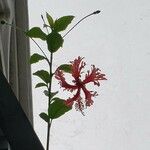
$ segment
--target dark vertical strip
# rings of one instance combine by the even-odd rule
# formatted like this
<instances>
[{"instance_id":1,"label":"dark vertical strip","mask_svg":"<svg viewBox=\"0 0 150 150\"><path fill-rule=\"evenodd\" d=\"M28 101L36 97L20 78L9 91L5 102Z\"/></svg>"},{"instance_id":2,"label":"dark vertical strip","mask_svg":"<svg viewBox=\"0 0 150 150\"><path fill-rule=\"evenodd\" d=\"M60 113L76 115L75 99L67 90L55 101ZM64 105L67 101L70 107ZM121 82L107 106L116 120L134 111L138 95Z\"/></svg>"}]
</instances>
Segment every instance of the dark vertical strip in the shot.
<instances>
[{"instance_id":1,"label":"dark vertical strip","mask_svg":"<svg viewBox=\"0 0 150 150\"><path fill-rule=\"evenodd\" d=\"M33 119L32 114L33 116L32 107L32 102L31 77L31 71L29 62L30 54L29 40L25 35L24 33L18 30L16 30L17 55L18 69L18 83L19 97L19 101L23 109L30 120L33 124ZM28 29L28 9L27 0L15 0L15 22L18 27L25 31Z\"/></svg>"}]
</instances>

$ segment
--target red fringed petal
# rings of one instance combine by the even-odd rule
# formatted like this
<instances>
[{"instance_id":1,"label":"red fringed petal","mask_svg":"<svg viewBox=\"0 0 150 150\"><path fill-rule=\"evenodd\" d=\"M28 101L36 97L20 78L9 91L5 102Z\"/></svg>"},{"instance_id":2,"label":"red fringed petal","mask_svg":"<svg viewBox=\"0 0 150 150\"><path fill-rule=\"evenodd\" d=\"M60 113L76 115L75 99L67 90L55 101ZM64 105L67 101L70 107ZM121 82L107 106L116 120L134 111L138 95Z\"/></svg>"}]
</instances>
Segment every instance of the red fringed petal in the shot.
<instances>
[{"instance_id":1,"label":"red fringed petal","mask_svg":"<svg viewBox=\"0 0 150 150\"><path fill-rule=\"evenodd\" d=\"M83 84L86 84L92 82L94 83L94 85L100 86L100 80L108 80L105 78L105 74L101 74L101 73L99 68L95 68L94 64L93 66L92 64L91 72L89 71L88 70L86 76L85 74L85 79L83 80Z\"/></svg>"},{"instance_id":2,"label":"red fringed petal","mask_svg":"<svg viewBox=\"0 0 150 150\"><path fill-rule=\"evenodd\" d=\"M72 85L67 83L64 77L64 75L62 71L58 69L55 73L55 77L58 81L59 79L59 82L61 86L62 87L66 90L71 91L71 92L79 88L75 85Z\"/></svg>"},{"instance_id":3,"label":"red fringed petal","mask_svg":"<svg viewBox=\"0 0 150 150\"><path fill-rule=\"evenodd\" d=\"M72 66L72 76L76 79L80 77L81 75L81 71L84 67L86 64L86 63L81 60L84 58L79 57L78 58L71 62Z\"/></svg>"}]
</instances>

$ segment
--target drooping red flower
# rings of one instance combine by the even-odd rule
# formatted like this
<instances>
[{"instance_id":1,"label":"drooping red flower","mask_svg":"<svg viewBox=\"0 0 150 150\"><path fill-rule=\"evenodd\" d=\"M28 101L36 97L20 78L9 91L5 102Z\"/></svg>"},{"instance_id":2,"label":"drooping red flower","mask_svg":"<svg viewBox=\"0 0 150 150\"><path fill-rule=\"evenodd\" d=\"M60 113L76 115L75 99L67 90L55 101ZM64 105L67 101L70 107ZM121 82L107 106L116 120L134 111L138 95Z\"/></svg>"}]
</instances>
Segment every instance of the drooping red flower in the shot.
<instances>
[{"instance_id":1,"label":"drooping red flower","mask_svg":"<svg viewBox=\"0 0 150 150\"><path fill-rule=\"evenodd\" d=\"M78 58L71 62L71 74L73 78L72 83L73 81L73 84L69 84L66 80L64 76L64 72L58 68L55 73L55 78L60 81L59 82L62 88L64 88L64 90L68 90L68 91L72 92L76 90L76 94L74 94L74 96L70 98L70 96L66 101L66 105L71 106L75 103L75 108L83 113L83 109L92 105L93 103L92 97L94 97L98 95L96 91L90 91L86 88L86 84L93 82L94 84L95 85L100 86L100 80L108 80L105 78L105 74L102 74L99 68L97 68L93 65L91 66L91 70L88 70L84 80L81 80L81 74L83 74L82 70L85 66L86 64L80 56ZM86 97L81 96L81 92L82 90L85 96Z\"/></svg>"}]
</instances>

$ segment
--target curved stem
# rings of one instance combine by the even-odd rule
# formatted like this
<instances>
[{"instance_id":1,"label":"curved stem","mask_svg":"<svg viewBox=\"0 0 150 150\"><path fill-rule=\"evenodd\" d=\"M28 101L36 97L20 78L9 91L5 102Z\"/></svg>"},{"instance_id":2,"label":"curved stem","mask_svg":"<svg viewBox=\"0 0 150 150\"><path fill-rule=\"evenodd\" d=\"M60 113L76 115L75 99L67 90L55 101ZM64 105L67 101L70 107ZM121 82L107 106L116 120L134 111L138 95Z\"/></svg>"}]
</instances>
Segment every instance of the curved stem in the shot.
<instances>
[{"instance_id":1,"label":"curved stem","mask_svg":"<svg viewBox=\"0 0 150 150\"><path fill-rule=\"evenodd\" d=\"M49 65L50 65L50 62L46 55L42 49L36 41L32 38L30 39L33 41L43 54L45 58Z\"/></svg>"},{"instance_id":2,"label":"curved stem","mask_svg":"<svg viewBox=\"0 0 150 150\"><path fill-rule=\"evenodd\" d=\"M45 58L49 65L50 65L50 64L49 60L44 52L40 46L33 38L29 37L35 44L40 50L43 54ZM17 29L17 30L22 32L26 34L26 32L19 27L17 26L12 25L14 24L10 24L6 22L5 23L5 24L10 26L15 29Z\"/></svg>"},{"instance_id":3,"label":"curved stem","mask_svg":"<svg viewBox=\"0 0 150 150\"><path fill-rule=\"evenodd\" d=\"M86 16L81 19L68 31L63 37L63 38L71 32L78 24L90 16L97 14L98 14L102 11L98 10Z\"/></svg>"}]
</instances>

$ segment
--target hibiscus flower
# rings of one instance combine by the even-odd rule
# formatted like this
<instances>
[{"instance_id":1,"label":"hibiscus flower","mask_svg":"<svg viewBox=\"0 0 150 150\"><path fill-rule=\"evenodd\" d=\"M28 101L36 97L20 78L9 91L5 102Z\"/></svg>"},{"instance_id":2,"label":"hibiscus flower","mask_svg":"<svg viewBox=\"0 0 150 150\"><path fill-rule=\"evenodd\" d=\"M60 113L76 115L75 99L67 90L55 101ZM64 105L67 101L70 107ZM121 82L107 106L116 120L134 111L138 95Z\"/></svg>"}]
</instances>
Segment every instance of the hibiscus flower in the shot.
<instances>
[{"instance_id":1,"label":"hibiscus flower","mask_svg":"<svg viewBox=\"0 0 150 150\"><path fill-rule=\"evenodd\" d=\"M105 74L102 74L99 68L96 68L95 65L91 65L91 70L88 70L86 74L85 73L85 77L82 81L81 79L81 75L85 72L82 71L84 68L86 64L80 56L79 57L74 60L75 61L70 62L71 70L71 72L70 72L73 78L72 82L73 84L68 83L65 78L64 76L64 72L58 68L55 73L55 78L60 81L59 82L61 86L65 90L72 92L76 91L76 93L72 96L74 97L69 97L65 102L67 106L71 106L74 104L75 104L75 108L83 113L83 109L92 105L93 104L93 100L92 98L98 95L96 91L91 91L86 88L86 85L89 83L94 83L94 85L99 86L100 86L100 80L108 80L105 78ZM84 98L81 94L81 92L82 90L84 94Z\"/></svg>"}]
</instances>

